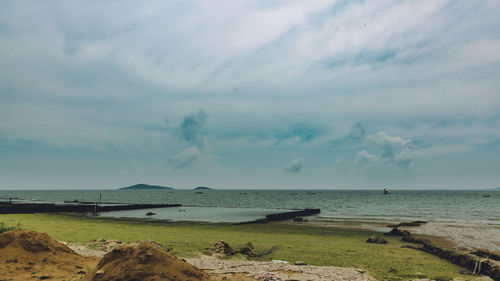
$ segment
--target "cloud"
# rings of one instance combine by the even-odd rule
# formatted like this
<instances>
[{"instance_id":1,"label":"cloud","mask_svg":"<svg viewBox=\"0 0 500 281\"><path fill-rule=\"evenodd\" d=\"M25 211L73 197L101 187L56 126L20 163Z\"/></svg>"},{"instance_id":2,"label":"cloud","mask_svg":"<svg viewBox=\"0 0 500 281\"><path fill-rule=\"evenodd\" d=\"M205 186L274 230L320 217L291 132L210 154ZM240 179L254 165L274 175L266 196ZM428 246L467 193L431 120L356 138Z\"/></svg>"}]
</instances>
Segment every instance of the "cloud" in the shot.
<instances>
[{"instance_id":1,"label":"cloud","mask_svg":"<svg viewBox=\"0 0 500 281\"><path fill-rule=\"evenodd\" d=\"M198 147L196 146L192 146L185 149L180 152L174 157L168 160L172 168L177 169L182 169L187 167L191 165L200 157L201 153Z\"/></svg>"},{"instance_id":2,"label":"cloud","mask_svg":"<svg viewBox=\"0 0 500 281\"><path fill-rule=\"evenodd\" d=\"M182 122L179 127L182 139L189 147L186 148L178 152L176 156L168 160L173 169L182 169L191 165L204 153L206 153L206 139L202 136L201 131L208 119L208 114L204 110L200 109L199 111L183 117Z\"/></svg>"},{"instance_id":3,"label":"cloud","mask_svg":"<svg viewBox=\"0 0 500 281\"><path fill-rule=\"evenodd\" d=\"M378 147L382 149L382 158L394 158L396 154L412 145L409 141L405 140L398 136L394 137L390 136L384 132L379 132L372 135L367 136L366 140L370 144L374 146Z\"/></svg>"},{"instance_id":4,"label":"cloud","mask_svg":"<svg viewBox=\"0 0 500 281\"><path fill-rule=\"evenodd\" d=\"M356 153L356 157L355 158L354 163L364 167L368 167L373 165L377 163L379 160L377 156L372 154L371 154L365 150L361 150Z\"/></svg>"},{"instance_id":5,"label":"cloud","mask_svg":"<svg viewBox=\"0 0 500 281\"><path fill-rule=\"evenodd\" d=\"M183 139L188 143L196 146L202 149L205 145L205 141L201 135L201 131L202 127L207 123L208 115L201 108L197 113L189 115L184 118L182 123L180 127L182 134Z\"/></svg>"},{"instance_id":6,"label":"cloud","mask_svg":"<svg viewBox=\"0 0 500 281\"><path fill-rule=\"evenodd\" d=\"M294 174L294 173L298 173L302 170L303 166L303 158L296 158L290 163L286 166L284 170L289 173Z\"/></svg>"},{"instance_id":7,"label":"cloud","mask_svg":"<svg viewBox=\"0 0 500 281\"><path fill-rule=\"evenodd\" d=\"M394 175L413 165L415 182L446 176L431 166L440 162L443 169L479 170L479 164L489 163L491 167L500 167L499 160L485 161L497 152L498 143L483 145L500 139L499 95L500 81L495 73L500 73L500 35L499 6L495 0L475 1L425 0L379 1L314 0L308 1L187 1L146 3L136 1L83 3L49 1L10 1L0 11L0 141L5 163L16 162L20 172L30 161L30 148L13 148L12 142L41 143L41 154L67 150L68 156L62 166L80 160L79 151L99 151L110 163L101 162L101 169L124 166L123 156L142 160L142 166L155 172L154 164L170 156L170 165L177 168L196 166L191 172L198 175L212 159L234 172L234 183L240 183L237 174L264 174L280 168L298 155L314 158L307 169L331 165L332 159L346 159L343 167L354 174L359 167L353 161L385 167ZM498 170L491 174L469 180L499 182ZM267 155L276 152L276 163L247 160ZM9 183L23 184L11 172L5 172ZM332 180L331 174L323 173L314 180ZM438 120L450 120L439 127L433 126ZM201 108L186 116L186 108ZM162 123L166 111L171 123ZM222 157L209 157L212 152Z\"/></svg>"},{"instance_id":8,"label":"cloud","mask_svg":"<svg viewBox=\"0 0 500 281\"><path fill-rule=\"evenodd\" d=\"M311 141L318 137L322 132L322 130L312 125L300 124L298 124L293 126L289 129L285 131L279 131L274 134L274 137L279 140L291 139L292 138L297 138L302 142L306 142Z\"/></svg>"},{"instance_id":9,"label":"cloud","mask_svg":"<svg viewBox=\"0 0 500 281\"><path fill-rule=\"evenodd\" d=\"M379 132L372 135L367 136L366 139L367 144L372 147L378 152L380 159L387 161L390 163L402 168L407 168L412 162L409 152L413 150L413 146L411 142L402 138L398 136L393 137L389 135L385 132Z\"/></svg>"}]
</instances>

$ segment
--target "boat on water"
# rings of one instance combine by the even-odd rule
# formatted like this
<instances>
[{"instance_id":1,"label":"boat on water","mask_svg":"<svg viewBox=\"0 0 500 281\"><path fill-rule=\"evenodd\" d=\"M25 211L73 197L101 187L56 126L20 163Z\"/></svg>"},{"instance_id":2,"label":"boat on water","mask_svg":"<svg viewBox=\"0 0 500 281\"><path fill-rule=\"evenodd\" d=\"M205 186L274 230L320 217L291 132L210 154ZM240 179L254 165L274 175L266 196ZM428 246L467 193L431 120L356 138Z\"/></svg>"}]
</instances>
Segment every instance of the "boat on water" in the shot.
<instances>
[{"instance_id":1,"label":"boat on water","mask_svg":"<svg viewBox=\"0 0 500 281\"><path fill-rule=\"evenodd\" d=\"M384 188L383 193L384 191L384 195L386 195L390 194L390 191L386 188Z\"/></svg>"}]
</instances>

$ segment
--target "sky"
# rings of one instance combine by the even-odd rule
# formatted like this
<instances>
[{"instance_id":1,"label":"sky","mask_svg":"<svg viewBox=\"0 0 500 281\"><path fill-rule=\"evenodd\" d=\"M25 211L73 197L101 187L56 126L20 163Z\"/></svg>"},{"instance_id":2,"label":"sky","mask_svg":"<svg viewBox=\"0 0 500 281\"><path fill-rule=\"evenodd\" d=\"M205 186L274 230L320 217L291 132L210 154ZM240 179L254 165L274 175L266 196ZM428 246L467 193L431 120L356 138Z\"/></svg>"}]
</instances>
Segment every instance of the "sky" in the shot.
<instances>
[{"instance_id":1,"label":"sky","mask_svg":"<svg viewBox=\"0 0 500 281\"><path fill-rule=\"evenodd\" d=\"M2 1L0 5L0 189L108 189L143 183L184 188L203 186L225 189L380 189L385 187L407 189L474 189L500 186L500 2L496 0L468 1L423 0L419 1L338 1L334 0L282 1L50 1Z\"/></svg>"}]
</instances>

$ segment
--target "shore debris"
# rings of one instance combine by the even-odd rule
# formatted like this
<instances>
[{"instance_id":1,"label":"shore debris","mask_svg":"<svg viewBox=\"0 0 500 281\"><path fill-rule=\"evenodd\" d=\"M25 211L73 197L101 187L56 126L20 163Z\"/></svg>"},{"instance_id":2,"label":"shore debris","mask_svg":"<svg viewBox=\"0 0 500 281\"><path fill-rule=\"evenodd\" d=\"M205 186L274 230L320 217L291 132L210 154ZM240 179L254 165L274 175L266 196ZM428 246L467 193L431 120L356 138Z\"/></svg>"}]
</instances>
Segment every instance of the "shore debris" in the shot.
<instances>
[{"instance_id":1,"label":"shore debris","mask_svg":"<svg viewBox=\"0 0 500 281\"><path fill-rule=\"evenodd\" d=\"M389 243L384 239L379 237L374 236L370 236L366 241L368 243L385 244Z\"/></svg>"},{"instance_id":2,"label":"shore debris","mask_svg":"<svg viewBox=\"0 0 500 281\"><path fill-rule=\"evenodd\" d=\"M0 270L2 277L8 280L16 280L49 279L60 280L64 278L70 277L75 279L80 278L78 272L85 268L87 270L85 259L81 256L65 245L56 241L46 234L38 232L17 229L5 232L0 235ZM76 264L80 268L75 268Z\"/></svg>"},{"instance_id":3,"label":"shore debris","mask_svg":"<svg viewBox=\"0 0 500 281\"><path fill-rule=\"evenodd\" d=\"M97 239L92 241L87 245L89 248L97 249L101 251L107 252L119 246L121 246L122 242L119 240L111 240L101 239Z\"/></svg>"},{"instance_id":4,"label":"shore debris","mask_svg":"<svg viewBox=\"0 0 500 281\"><path fill-rule=\"evenodd\" d=\"M256 257L259 255L254 251L254 247L252 243L250 242L249 242L240 248L234 251L235 255L237 253L239 253L248 257Z\"/></svg>"},{"instance_id":5,"label":"shore debris","mask_svg":"<svg viewBox=\"0 0 500 281\"><path fill-rule=\"evenodd\" d=\"M233 255L233 250L229 245L229 244L221 240L217 242L216 242L213 249L212 254L213 255L217 256L221 256L223 257Z\"/></svg>"},{"instance_id":6,"label":"shore debris","mask_svg":"<svg viewBox=\"0 0 500 281\"><path fill-rule=\"evenodd\" d=\"M139 280L143 281L162 280L204 281L212 280L209 275L196 267L176 257L165 252L152 243L138 243L115 249L105 255L94 270L83 280L90 281L119 280Z\"/></svg>"},{"instance_id":7,"label":"shore debris","mask_svg":"<svg viewBox=\"0 0 500 281\"><path fill-rule=\"evenodd\" d=\"M253 277L257 280L270 281L282 281L282 279L274 274L270 272L262 272L258 274Z\"/></svg>"}]
</instances>

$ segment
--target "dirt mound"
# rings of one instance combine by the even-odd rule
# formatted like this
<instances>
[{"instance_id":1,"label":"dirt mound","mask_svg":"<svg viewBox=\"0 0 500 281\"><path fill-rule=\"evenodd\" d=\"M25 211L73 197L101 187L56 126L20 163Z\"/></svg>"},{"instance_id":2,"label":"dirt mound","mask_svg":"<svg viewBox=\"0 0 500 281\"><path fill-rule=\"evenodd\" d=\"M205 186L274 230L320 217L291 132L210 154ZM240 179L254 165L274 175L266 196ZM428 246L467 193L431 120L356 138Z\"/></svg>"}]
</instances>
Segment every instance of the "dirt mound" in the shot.
<instances>
[{"instance_id":1,"label":"dirt mound","mask_svg":"<svg viewBox=\"0 0 500 281\"><path fill-rule=\"evenodd\" d=\"M0 235L0 276L7 280L59 279L70 276L74 278L78 278L84 275L88 269L88 261L65 245L56 241L46 234L33 231L21 230L11 230Z\"/></svg>"},{"instance_id":2,"label":"dirt mound","mask_svg":"<svg viewBox=\"0 0 500 281\"><path fill-rule=\"evenodd\" d=\"M207 281L211 280L208 274L190 264L167 253L158 248L155 244L149 243L138 243L115 249L105 255L94 270L87 276L86 280L91 281L109 281L113 280L144 281L160 280L181 281Z\"/></svg>"}]
</instances>

